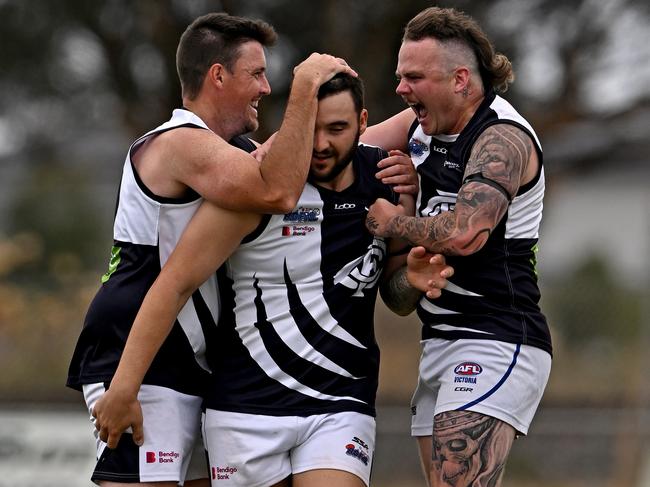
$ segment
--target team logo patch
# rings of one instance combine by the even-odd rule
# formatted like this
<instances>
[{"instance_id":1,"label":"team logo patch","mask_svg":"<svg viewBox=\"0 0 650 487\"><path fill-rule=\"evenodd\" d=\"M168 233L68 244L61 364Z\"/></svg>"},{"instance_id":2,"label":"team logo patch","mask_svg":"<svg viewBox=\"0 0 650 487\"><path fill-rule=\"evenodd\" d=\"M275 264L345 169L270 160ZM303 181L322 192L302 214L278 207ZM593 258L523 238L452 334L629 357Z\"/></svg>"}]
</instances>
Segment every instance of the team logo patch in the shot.
<instances>
[{"instance_id":1,"label":"team logo patch","mask_svg":"<svg viewBox=\"0 0 650 487\"><path fill-rule=\"evenodd\" d=\"M478 363L472 362L463 362L455 367L454 373L458 375L469 376L475 376L481 374L483 369Z\"/></svg>"},{"instance_id":2,"label":"team logo patch","mask_svg":"<svg viewBox=\"0 0 650 487\"><path fill-rule=\"evenodd\" d=\"M413 137L409 142L408 147L409 152L415 156L422 156L424 153L429 151L429 147L423 142Z\"/></svg>"},{"instance_id":3,"label":"team logo patch","mask_svg":"<svg viewBox=\"0 0 650 487\"><path fill-rule=\"evenodd\" d=\"M308 222L312 222L317 221L319 216L321 212L319 208L300 207L295 210L295 211L285 214L283 218L283 222L299 223Z\"/></svg>"},{"instance_id":4,"label":"team logo patch","mask_svg":"<svg viewBox=\"0 0 650 487\"><path fill-rule=\"evenodd\" d=\"M372 243L368 246L366 254L348 263L335 274L334 279L335 284L340 284L354 291L352 297L363 297L365 288L371 289L375 287L380 277L382 268L381 263L385 260L387 253L387 249L385 241L375 237Z\"/></svg>"},{"instance_id":5,"label":"team logo patch","mask_svg":"<svg viewBox=\"0 0 650 487\"><path fill-rule=\"evenodd\" d=\"M457 375L454 379L454 383L477 384L477 375L481 374L483 370L481 365L477 363L473 362L463 362L455 367L454 372ZM473 389L462 389L463 392L471 392ZM454 390L460 390L458 387Z\"/></svg>"},{"instance_id":6,"label":"team logo patch","mask_svg":"<svg viewBox=\"0 0 650 487\"><path fill-rule=\"evenodd\" d=\"M231 475L234 475L239 470L235 467L225 466L221 467L220 465L215 467L211 467L212 479L217 480L226 480L230 479Z\"/></svg>"}]
</instances>

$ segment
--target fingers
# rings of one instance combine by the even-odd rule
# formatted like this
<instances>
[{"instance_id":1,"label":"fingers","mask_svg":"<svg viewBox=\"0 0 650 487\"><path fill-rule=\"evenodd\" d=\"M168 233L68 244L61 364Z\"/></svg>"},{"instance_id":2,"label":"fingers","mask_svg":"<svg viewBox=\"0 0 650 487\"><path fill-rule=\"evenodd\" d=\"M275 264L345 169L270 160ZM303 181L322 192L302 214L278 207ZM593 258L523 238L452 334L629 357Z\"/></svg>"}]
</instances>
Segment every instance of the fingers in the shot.
<instances>
[{"instance_id":1,"label":"fingers","mask_svg":"<svg viewBox=\"0 0 650 487\"><path fill-rule=\"evenodd\" d=\"M426 249L424 247L420 246L416 246L411 249L409 253L411 257L416 258L420 258L424 257L426 253Z\"/></svg>"},{"instance_id":2,"label":"fingers","mask_svg":"<svg viewBox=\"0 0 650 487\"><path fill-rule=\"evenodd\" d=\"M349 66L345 60L328 54L312 53L307 59L294 68L293 73L295 77L300 73L306 73L307 76L314 77L322 84L330 79L337 74L343 72L355 77L358 76L357 72Z\"/></svg>"},{"instance_id":3,"label":"fingers","mask_svg":"<svg viewBox=\"0 0 650 487\"><path fill-rule=\"evenodd\" d=\"M140 421L132 424L133 436L133 440L136 445L140 446L144 443L144 439L143 426L142 421Z\"/></svg>"},{"instance_id":4,"label":"fingers","mask_svg":"<svg viewBox=\"0 0 650 487\"><path fill-rule=\"evenodd\" d=\"M390 156L381 160L377 165L380 170L376 173L376 177L385 184L393 186L395 191L399 193L413 194L417 194L419 185L417 174L410 158L399 151L395 150L390 152Z\"/></svg>"},{"instance_id":5,"label":"fingers","mask_svg":"<svg viewBox=\"0 0 650 487\"><path fill-rule=\"evenodd\" d=\"M433 288L428 290L427 289L426 296L430 299L436 299L440 297L442 293L441 289Z\"/></svg>"},{"instance_id":6,"label":"fingers","mask_svg":"<svg viewBox=\"0 0 650 487\"><path fill-rule=\"evenodd\" d=\"M344 72L356 77L358 76L358 73L350 67L347 63L343 58L335 57L335 59L339 64L339 69L341 69L342 70L338 72Z\"/></svg>"},{"instance_id":7,"label":"fingers","mask_svg":"<svg viewBox=\"0 0 650 487\"><path fill-rule=\"evenodd\" d=\"M120 439L122 434L122 432L111 432L108 436L107 441L106 439L107 446L109 449L113 449L117 448Z\"/></svg>"},{"instance_id":8,"label":"fingers","mask_svg":"<svg viewBox=\"0 0 650 487\"><path fill-rule=\"evenodd\" d=\"M399 194L410 194L416 196L418 192L418 185L414 184L405 185L403 184L398 184L393 187L393 191Z\"/></svg>"}]
</instances>

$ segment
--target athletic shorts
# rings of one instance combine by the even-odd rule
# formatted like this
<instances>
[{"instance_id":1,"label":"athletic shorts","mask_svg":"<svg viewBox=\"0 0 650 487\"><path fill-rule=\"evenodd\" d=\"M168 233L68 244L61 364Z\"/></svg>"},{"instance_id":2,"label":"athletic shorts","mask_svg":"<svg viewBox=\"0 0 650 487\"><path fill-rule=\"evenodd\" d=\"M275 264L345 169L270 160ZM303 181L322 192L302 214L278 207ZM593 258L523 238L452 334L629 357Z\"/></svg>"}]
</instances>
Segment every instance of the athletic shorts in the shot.
<instances>
[{"instance_id":1,"label":"athletic shorts","mask_svg":"<svg viewBox=\"0 0 650 487\"><path fill-rule=\"evenodd\" d=\"M419 369L419 381L411 403L412 417L411 436L432 436L434 416L442 412L464 410L472 411L496 418L510 425L520 434L526 434L540 401L550 373L551 355L545 351L531 346L488 340L461 339L457 340L430 339L421 341L423 348Z\"/></svg>"},{"instance_id":2,"label":"athletic shorts","mask_svg":"<svg viewBox=\"0 0 650 487\"><path fill-rule=\"evenodd\" d=\"M91 478L96 484L103 480L128 483L139 482L174 481L182 485L184 480L205 479L208 475L206 455L200 432L202 398L177 392L168 388L146 384L141 386L138 396L142 408L143 420L144 444L139 447L133 442L131 428L124 433L115 449L109 449L106 444L98 438L98 431L94 431L97 448L96 456L98 460ZM93 422L92 412L94 405L106 390L103 383L83 385L84 397Z\"/></svg>"},{"instance_id":3,"label":"athletic shorts","mask_svg":"<svg viewBox=\"0 0 650 487\"><path fill-rule=\"evenodd\" d=\"M375 418L357 412L344 412L303 417L293 416L269 416L220 411L207 409L204 416L203 433L208 450L212 487L263 487L270 486L291 475L317 469L335 469L352 473L369 485L372 462L375 445Z\"/></svg>"}]
</instances>

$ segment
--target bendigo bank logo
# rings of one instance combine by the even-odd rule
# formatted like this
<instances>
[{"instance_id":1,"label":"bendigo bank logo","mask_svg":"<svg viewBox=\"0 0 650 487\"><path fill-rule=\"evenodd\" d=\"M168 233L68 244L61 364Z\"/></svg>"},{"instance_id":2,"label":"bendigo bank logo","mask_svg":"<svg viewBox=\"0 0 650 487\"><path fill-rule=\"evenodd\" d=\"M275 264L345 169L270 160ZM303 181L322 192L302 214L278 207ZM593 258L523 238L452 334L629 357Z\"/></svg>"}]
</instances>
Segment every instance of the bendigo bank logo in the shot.
<instances>
[{"instance_id":1,"label":"bendigo bank logo","mask_svg":"<svg viewBox=\"0 0 650 487\"><path fill-rule=\"evenodd\" d=\"M227 480L231 478L231 475L234 475L239 470L235 467L225 466L211 466L212 480Z\"/></svg>"},{"instance_id":2,"label":"bendigo bank logo","mask_svg":"<svg viewBox=\"0 0 650 487\"><path fill-rule=\"evenodd\" d=\"M145 455L146 463L174 463L180 456L180 454L174 451L170 451L166 452L162 451L158 451L158 455L156 455L156 452L151 451L147 451Z\"/></svg>"}]
</instances>

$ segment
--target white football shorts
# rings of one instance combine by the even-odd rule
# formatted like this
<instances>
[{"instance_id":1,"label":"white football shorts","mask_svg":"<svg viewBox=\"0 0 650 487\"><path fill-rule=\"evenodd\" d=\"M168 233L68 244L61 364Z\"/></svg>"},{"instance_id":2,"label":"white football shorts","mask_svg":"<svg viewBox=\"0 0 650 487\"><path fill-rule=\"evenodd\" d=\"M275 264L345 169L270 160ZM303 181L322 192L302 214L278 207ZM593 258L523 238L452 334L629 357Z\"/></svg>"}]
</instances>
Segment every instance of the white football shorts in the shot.
<instances>
[{"instance_id":1,"label":"white football shorts","mask_svg":"<svg viewBox=\"0 0 650 487\"><path fill-rule=\"evenodd\" d=\"M489 340L461 339L456 340L428 339L422 341L422 355L420 360L418 384L411 403L412 419L411 431L413 436L431 436L433 431L434 416L442 412L461 410L472 411L493 417L510 425L520 434L526 434L543 394L551 370L551 355L545 351L532 346Z\"/></svg>"},{"instance_id":2,"label":"white football shorts","mask_svg":"<svg viewBox=\"0 0 650 487\"><path fill-rule=\"evenodd\" d=\"M291 475L317 469L335 469L352 473L369 485L375 442L375 418L357 412L346 412L307 416L271 416L221 411L207 409L204 416L203 433L209 454L210 475L213 487L268 487Z\"/></svg>"},{"instance_id":3,"label":"white football shorts","mask_svg":"<svg viewBox=\"0 0 650 487\"><path fill-rule=\"evenodd\" d=\"M96 453L97 463L91 478L95 483L104 480L119 482L142 482L175 481L182 485L185 480L193 480L208 477L207 460L201 436L201 397L184 394L165 387L143 384L138 395L142 408L143 418L144 444L139 447L133 442L131 428L121 436L117 448L111 450L98 436L98 432L94 430L97 449ZM84 397L94 425L92 414L93 406L106 390L103 383L83 385Z\"/></svg>"}]
</instances>

